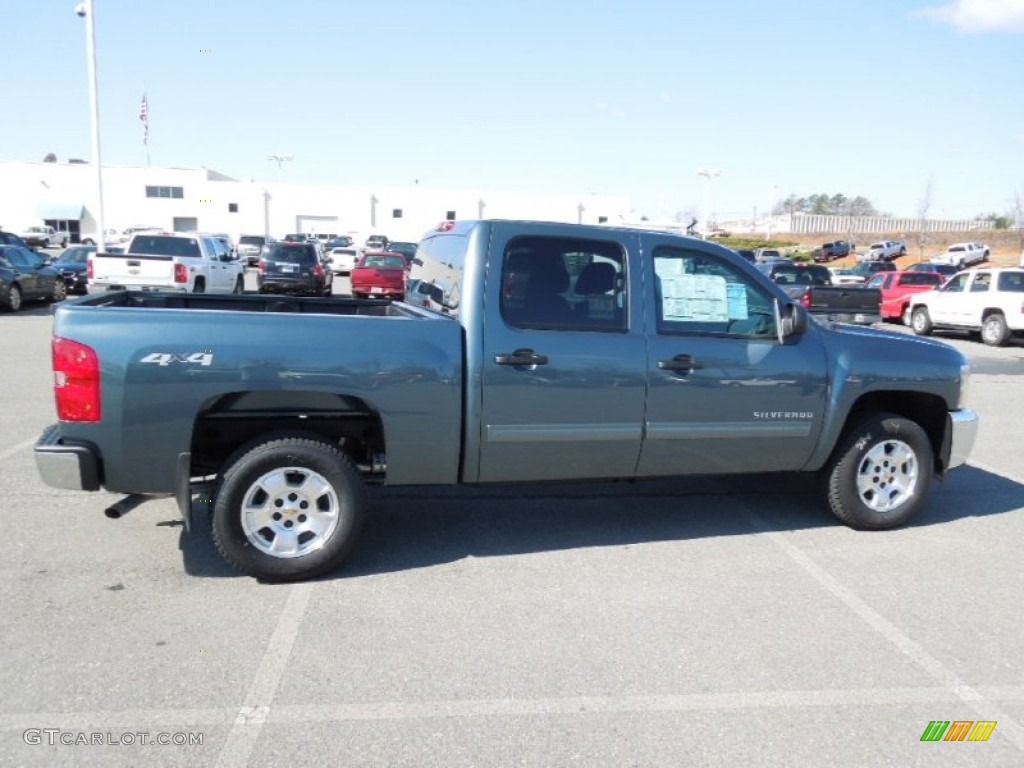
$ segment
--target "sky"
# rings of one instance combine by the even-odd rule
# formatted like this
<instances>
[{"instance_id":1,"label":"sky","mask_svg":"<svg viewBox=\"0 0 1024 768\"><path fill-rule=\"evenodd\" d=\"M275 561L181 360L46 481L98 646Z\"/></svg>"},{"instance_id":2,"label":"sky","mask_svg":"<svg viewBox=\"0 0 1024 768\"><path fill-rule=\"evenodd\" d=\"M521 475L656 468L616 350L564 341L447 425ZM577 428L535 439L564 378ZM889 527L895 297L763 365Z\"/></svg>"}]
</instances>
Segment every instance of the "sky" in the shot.
<instances>
[{"instance_id":1,"label":"sky","mask_svg":"<svg viewBox=\"0 0 1024 768\"><path fill-rule=\"evenodd\" d=\"M720 220L763 213L773 199L822 193L867 197L881 212L916 218L926 202L931 217L952 218L1011 212L1024 189L1024 0L676 0L572 0L347 2L340 0L170 0L93 0L103 165L146 165L147 155L139 113L144 93L149 107L149 161L155 166L211 168L236 178L315 184L402 186L628 197L638 216L669 217L701 210L710 187L712 213ZM92 157L85 25L71 0L0 0L5 15L5 119L0 122L0 161L38 161L51 151L61 160ZM280 169L268 154L292 155ZM722 170L709 184L700 168Z\"/></svg>"}]
</instances>

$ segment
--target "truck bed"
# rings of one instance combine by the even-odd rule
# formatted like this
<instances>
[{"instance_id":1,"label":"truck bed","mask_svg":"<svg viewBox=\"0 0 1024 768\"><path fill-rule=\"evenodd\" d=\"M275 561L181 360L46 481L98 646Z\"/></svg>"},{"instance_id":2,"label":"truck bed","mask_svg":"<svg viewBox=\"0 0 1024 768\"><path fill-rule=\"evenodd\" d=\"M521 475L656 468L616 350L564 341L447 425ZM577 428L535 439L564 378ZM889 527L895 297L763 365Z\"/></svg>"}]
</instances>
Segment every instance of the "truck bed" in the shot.
<instances>
[{"instance_id":1,"label":"truck bed","mask_svg":"<svg viewBox=\"0 0 1024 768\"><path fill-rule=\"evenodd\" d=\"M142 291L121 291L117 290L92 295L74 304L103 307L213 310L237 312L281 312L297 314L318 314L390 317L436 316L411 306L382 299L370 299L302 297L287 297L251 294L235 295L167 293Z\"/></svg>"}]
</instances>

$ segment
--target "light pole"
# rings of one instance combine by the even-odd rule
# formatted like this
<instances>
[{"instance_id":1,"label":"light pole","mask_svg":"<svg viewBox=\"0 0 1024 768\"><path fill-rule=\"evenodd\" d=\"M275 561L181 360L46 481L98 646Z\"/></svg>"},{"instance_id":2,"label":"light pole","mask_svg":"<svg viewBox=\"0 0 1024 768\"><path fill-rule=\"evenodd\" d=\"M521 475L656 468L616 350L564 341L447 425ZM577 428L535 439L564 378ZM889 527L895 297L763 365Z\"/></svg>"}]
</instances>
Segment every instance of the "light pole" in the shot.
<instances>
[{"instance_id":1,"label":"light pole","mask_svg":"<svg viewBox=\"0 0 1024 768\"><path fill-rule=\"evenodd\" d=\"M268 160L277 162L278 168L278 182L281 182L281 168L283 163L293 161L293 155L273 154L268 154L267 157Z\"/></svg>"},{"instance_id":2,"label":"light pole","mask_svg":"<svg viewBox=\"0 0 1024 768\"><path fill-rule=\"evenodd\" d=\"M775 195L776 195L777 185L772 184L769 189L768 210L766 220L766 240L770 240L772 231L772 220Z\"/></svg>"},{"instance_id":3,"label":"light pole","mask_svg":"<svg viewBox=\"0 0 1024 768\"><path fill-rule=\"evenodd\" d=\"M105 252L105 239L106 233L104 217L99 121L98 92L95 47L94 0L86 0L75 6L75 14L86 19L86 38L88 73L90 96L90 109L92 152L96 173L97 199L97 252Z\"/></svg>"},{"instance_id":4,"label":"light pole","mask_svg":"<svg viewBox=\"0 0 1024 768\"><path fill-rule=\"evenodd\" d=\"M711 202L711 178L722 175L722 170L717 168L699 168L696 172L697 175L705 177L706 182L705 186L704 219L702 231L702 238L706 240L710 226L709 222Z\"/></svg>"}]
</instances>

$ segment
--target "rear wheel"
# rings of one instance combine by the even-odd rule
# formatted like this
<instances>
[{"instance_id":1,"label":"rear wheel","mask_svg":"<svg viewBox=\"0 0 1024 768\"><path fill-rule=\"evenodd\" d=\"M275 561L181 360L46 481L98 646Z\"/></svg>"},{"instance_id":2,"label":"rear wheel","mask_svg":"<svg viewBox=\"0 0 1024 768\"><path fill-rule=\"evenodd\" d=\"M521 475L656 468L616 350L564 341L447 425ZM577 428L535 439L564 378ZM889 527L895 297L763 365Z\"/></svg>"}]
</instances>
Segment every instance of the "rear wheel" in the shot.
<instances>
[{"instance_id":1,"label":"rear wheel","mask_svg":"<svg viewBox=\"0 0 1024 768\"><path fill-rule=\"evenodd\" d=\"M235 294L240 294L244 293L244 283L243 279L240 275L236 280L234 288L232 292Z\"/></svg>"},{"instance_id":2,"label":"rear wheel","mask_svg":"<svg viewBox=\"0 0 1024 768\"><path fill-rule=\"evenodd\" d=\"M984 343L991 346L1004 346L1010 338L1011 333L1008 327L1004 316L1000 313L996 312L988 315L983 322L981 332L981 337Z\"/></svg>"},{"instance_id":3,"label":"rear wheel","mask_svg":"<svg viewBox=\"0 0 1024 768\"><path fill-rule=\"evenodd\" d=\"M193 288L193 293L200 294L205 292L205 280L202 278L196 278Z\"/></svg>"},{"instance_id":4,"label":"rear wheel","mask_svg":"<svg viewBox=\"0 0 1024 768\"><path fill-rule=\"evenodd\" d=\"M850 527L875 530L894 527L906 523L924 502L934 470L934 458L931 444L925 432L917 423L893 414L881 413L869 416L845 433L843 440L824 471L827 501L834 515Z\"/></svg>"},{"instance_id":5,"label":"rear wheel","mask_svg":"<svg viewBox=\"0 0 1024 768\"><path fill-rule=\"evenodd\" d=\"M292 581L310 578L335 570L351 551L362 523L364 503L362 482L351 462L337 447L310 435L284 434L265 438L241 450L231 458L218 486L213 513L213 535L217 548L225 559L251 576L270 581Z\"/></svg>"},{"instance_id":6,"label":"rear wheel","mask_svg":"<svg viewBox=\"0 0 1024 768\"><path fill-rule=\"evenodd\" d=\"M55 281L53 290L49 299L52 302L59 302L65 300L67 293L67 287L63 277L58 277Z\"/></svg>"},{"instance_id":7,"label":"rear wheel","mask_svg":"<svg viewBox=\"0 0 1024 768\"><path fill-rule=\"evenodd\" d=\"M901 320L904 326L910 327L912 324L912 317L911 308L909 304L905 305L901 314Z\"/></svg>"},{"instance_id":8,"label":"rear wheel","mask_svg":"<svg viewBox=\"0 0 1024 768\"><path fill-rule=\"evenodd\" d=\"M914 309L911 318L911 327L915 334L926 336L931 334L933 330L933 325L926 307L920 306Z\"/></svg>"}]
</instances>

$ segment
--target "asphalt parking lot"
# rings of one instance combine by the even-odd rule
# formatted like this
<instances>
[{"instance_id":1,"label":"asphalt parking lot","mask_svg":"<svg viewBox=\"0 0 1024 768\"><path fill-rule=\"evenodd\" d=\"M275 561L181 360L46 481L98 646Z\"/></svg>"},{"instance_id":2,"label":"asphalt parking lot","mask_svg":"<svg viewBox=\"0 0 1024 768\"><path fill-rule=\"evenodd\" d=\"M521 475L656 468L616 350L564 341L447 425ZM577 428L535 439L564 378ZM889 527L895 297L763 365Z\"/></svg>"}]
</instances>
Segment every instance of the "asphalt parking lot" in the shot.
<instances>
[{"instance_id":1,"label":"asphalt parking lot","mask_svg":"<svg viewBox=\"0 0 1024 768\"><path fill-rule=\"evenodd\" d=\"M934 487L922 514L906 529L876 533L855 532L836 523L816 499L811 479L771 476L499 489L376 489L370 493L371 518L349 567L314 584L263 585L228 570L204 535L184 537L172 500L152 500L114 522L101 513L114 496L53 490L38 480L30 448L42 428L55 419L49 369L50 307L37 305L0 317L0 341L6 394L0 416L0 487L6 555L0 562L3 654L0 666L0 758L9 765L431 766L1024 766L1024 569L1024 455L1020 450L1024 345L993 349L963 338L945 337L969 355L976 370L969 399L983 420L971 462ZM921 742L929 722L996 721L986 742Z\"/></svg>"}]
</instances>

